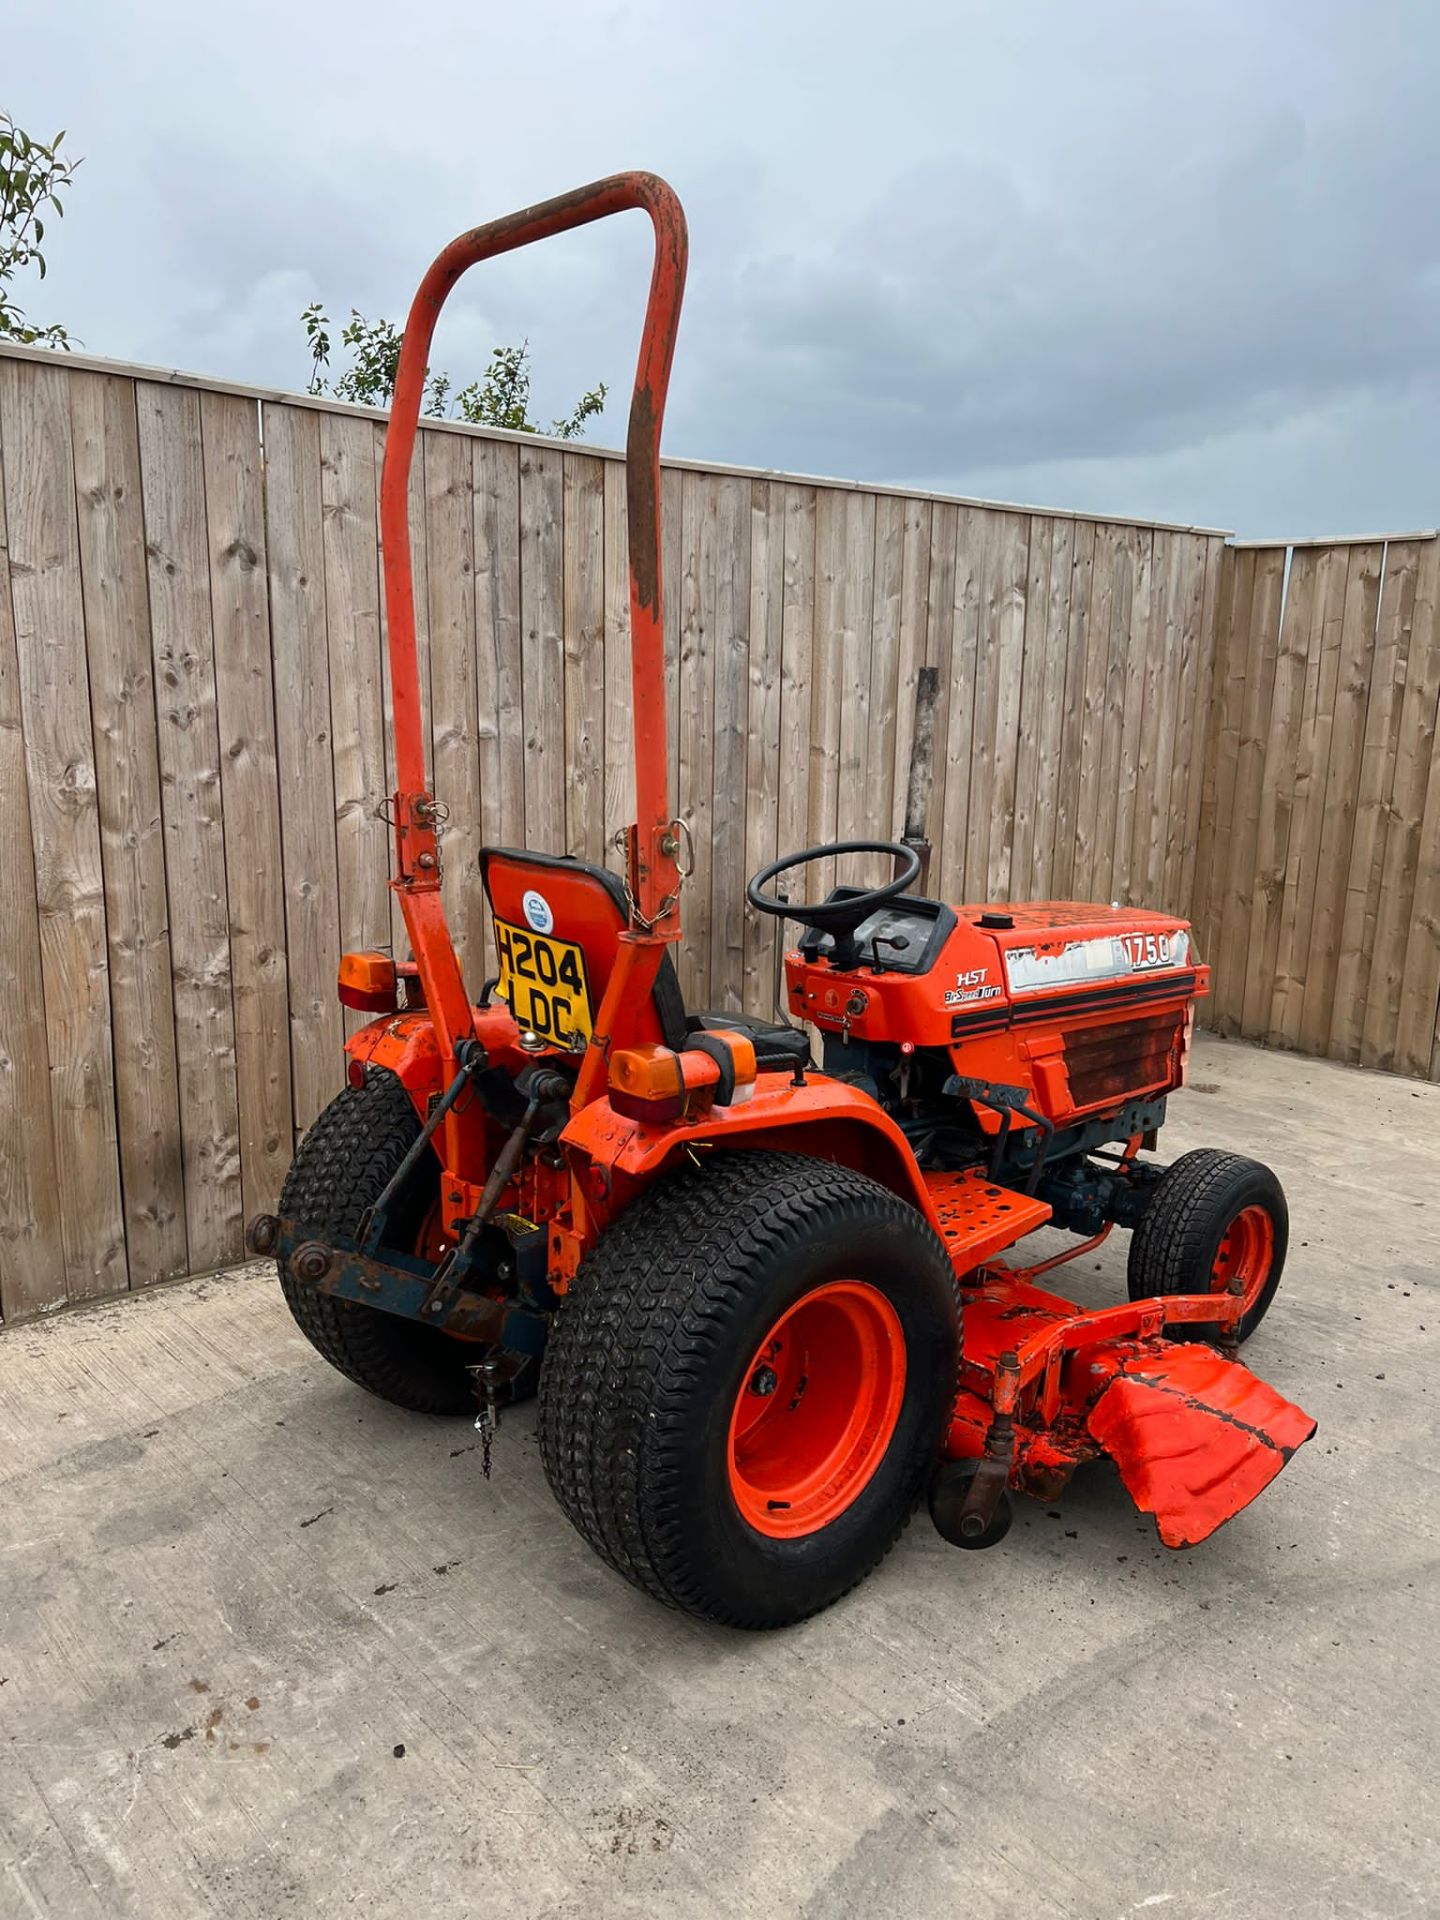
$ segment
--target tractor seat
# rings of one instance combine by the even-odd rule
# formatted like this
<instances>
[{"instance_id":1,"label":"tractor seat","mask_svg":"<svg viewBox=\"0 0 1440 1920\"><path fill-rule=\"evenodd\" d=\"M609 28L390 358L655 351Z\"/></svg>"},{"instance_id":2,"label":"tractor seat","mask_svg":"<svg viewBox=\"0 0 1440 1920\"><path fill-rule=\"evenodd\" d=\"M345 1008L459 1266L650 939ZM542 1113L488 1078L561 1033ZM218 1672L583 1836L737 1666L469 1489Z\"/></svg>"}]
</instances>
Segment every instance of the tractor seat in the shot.
<instances>
[{"instance_id":1,"label":"tractor seat","mask_svg":"<svg viewBox=\"0 0 1440 1920\"><path fill-rule=\"evenodd\" d=\"M497 917L515 926L531 925L584 948L592 1013L599 1007L628 917L624 884L614 872L570 856L551 856L518 849L485 846L478 855L483 885ZM653 1039L674 1050L684 1048L688 1035L705 1028L742 1032L754 1042L758 1071L790 1071L810 1063L809 1037L801 1030L760 1018L721 1012L688 1014L669 949L665 950L651 996L651 1031Z\"/></svg>"},{"instance_id":2,"label":"tractor seat","mask_svg":"<svg viewBox=\"0 0 1440 1920\"><path fill-rule=\"evenodd\" d=\"M687 1028L691 1033L704 1029L740 1032L749 1038L755 1046L757 1070L793 1072L796 1067L807 1067L812 1063L809 1039L805 1031L755 1016L710 1011L687 1016Z\"/></svg>"}]
</instances>

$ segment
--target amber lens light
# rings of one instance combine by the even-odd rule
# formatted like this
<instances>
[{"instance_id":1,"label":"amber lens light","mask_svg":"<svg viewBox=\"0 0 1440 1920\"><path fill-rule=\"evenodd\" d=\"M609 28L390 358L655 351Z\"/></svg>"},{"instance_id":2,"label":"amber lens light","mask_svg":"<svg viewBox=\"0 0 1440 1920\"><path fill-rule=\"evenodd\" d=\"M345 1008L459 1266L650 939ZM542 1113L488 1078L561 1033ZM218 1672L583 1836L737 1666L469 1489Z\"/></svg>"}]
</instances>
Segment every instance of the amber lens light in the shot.
<instances>
[{"instance_id":1,"label":"amber lens light","mask_svg":"<svg viewBox=\"0 0 1440 1920\"><path fill-rule=\"evenodd\" d=\"M396 967L392 957L378 952L362 951L342 955L338 977L338 997L342 1004L359 1011L372 1012L394 1011L398 1003Z\"/></svg>"},{"instance_id":2,"label":"amber lens light","mask_svg":"<svg viewBox=\"0 0 1440 1920\"><path fill-rule=\"evenodd\" d=\"M612 1109L630 1117L653 1120L675 1117L684 1109L686 1091L680 1058L674 1051L657 1044L642 1044L634 1047L618 1050L611 1055L608 1075Z\"/></svg>"}]
</instances>

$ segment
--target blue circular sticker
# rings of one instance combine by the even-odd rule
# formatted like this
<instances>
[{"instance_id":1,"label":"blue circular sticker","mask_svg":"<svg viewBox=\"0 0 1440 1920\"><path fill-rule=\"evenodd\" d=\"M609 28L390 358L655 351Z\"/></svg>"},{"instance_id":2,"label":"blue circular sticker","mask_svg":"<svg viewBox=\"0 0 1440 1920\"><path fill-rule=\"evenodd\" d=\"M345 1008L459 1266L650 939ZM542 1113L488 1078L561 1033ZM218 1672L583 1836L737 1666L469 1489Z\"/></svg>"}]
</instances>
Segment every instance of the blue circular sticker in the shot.
<instances>
[{"instance_id":1,"label":"blue circular sticker","mask_svg":"<svg viewBox=\"0 0 1440 1920\"><path fill-rule=\"evenodd\" d=\"M544 934L552 933L554 925L554 916L548 901L536 890L527 890L522 897L522 907L527 923L534 931Z\"/></svg>"}]
</instances>

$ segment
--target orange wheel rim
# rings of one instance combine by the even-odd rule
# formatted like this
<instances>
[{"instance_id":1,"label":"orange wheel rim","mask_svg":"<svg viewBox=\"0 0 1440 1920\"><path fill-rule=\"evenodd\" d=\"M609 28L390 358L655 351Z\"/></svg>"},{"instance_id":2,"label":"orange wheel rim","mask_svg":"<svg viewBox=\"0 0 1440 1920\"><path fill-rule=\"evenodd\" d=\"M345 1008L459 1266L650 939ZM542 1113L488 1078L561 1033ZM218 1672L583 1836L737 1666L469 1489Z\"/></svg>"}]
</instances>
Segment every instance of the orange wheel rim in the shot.
<instances>
[{"instance_id":1,"label":"orange wheel rim","mask_svg":"<svg viewBox=\"0 0 1440 1920\"><path fill-rule=\"evenodd\" d=\"M1267 1209L1257 1203L1245 1208L1234 1217L1221 1242L1212 1268L1211 1291L1226 1292L1235 1276L1240 1278L1243 1313L1249 1313L1257 1303L1269 1278L1274 1258L1274 1223Z\"/></svg>"},{"instance_id":2,"label":"orange wheel rim","mask_svg":"<svg viewBox=\"0 0 1440 1920\"><path fill-rule=\"evenodd\" d=\"M820 1531L850 1507L872 1479L891 1443L903 1400L906 1374L906 1338L891 1301L870 1284L847 1280L828 1283L807 1293L778 1319L748 1365L732 1411L728 1436L728 1481L738 1510L751 1527L774 1538L793 1538Z\"/></svg>"},{"instance_id":3,"label":"orange wheel rim","mask_svg":"<svg viewBox=\"0 0 1440 1920\"><path fill-rule=\"evenodd\" d=\"M436 1266L455 1242L446 1229L441 1198L437 1194L419 1227L413 1249L416 1256ZM447 1339L472 1345L487 1343L477 1341L474 1335L454 1332L447 1328L440 1329Z\"/></svg>"},{"instance_id":4,"label":"orange wheel rim","mask_svg":"<svg viewBox=\"0 0 1440 1920\"><path fill-rule=\"evenodd\" d=\"M437 1194L427 1211L416 1235L413 1251L416 1256L436 1266L453 1242L445 1227L440 1196Z\"/></svg>"}]
</instances>

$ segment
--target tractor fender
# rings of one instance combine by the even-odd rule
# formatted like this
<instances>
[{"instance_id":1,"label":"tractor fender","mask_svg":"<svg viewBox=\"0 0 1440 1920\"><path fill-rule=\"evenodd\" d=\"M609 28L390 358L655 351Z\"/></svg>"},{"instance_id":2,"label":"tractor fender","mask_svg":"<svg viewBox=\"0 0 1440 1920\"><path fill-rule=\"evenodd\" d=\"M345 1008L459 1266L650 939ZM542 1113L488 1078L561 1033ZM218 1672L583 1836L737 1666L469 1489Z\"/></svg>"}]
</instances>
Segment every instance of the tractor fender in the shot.
<instances>
[{"instance_id":1,"label":"tractor fender","mask_svg":"<svg viewBox=\"0 0 1440 1920\"><path fill-rule=\"evenodd\" d=\"M387 1069L401 1081L422 1115L429 1095L443 1090L444 1076L438 1040L430 1013L421 1010L383 1015L358 1029L344 1044L348 1058L363 1065Z\"/></svg>"},{"instance_id":2,"label":"tractor fender","mask_svg":"<svg viewBox=\"0 0 1440 1920\"><path fill-rule=\"evenodd\" d=\"M590 1103L574 1116L561 1137L564 1145L589 1162L613 1211L619 1211L636 1192L680 1159L700 1160L707 1152L763 1148L828 1160L864 1173L914 1206L938 1234L941 1230L924 1180L905 1136L878 1104L860 1089L813 1074L802 1087L793 1085L787 1073L759 1075L752 1099L732 1107L715 1107L701 1119L650 1123L617 1113L605 1097Z\"/></svg>"}]
</instances>

